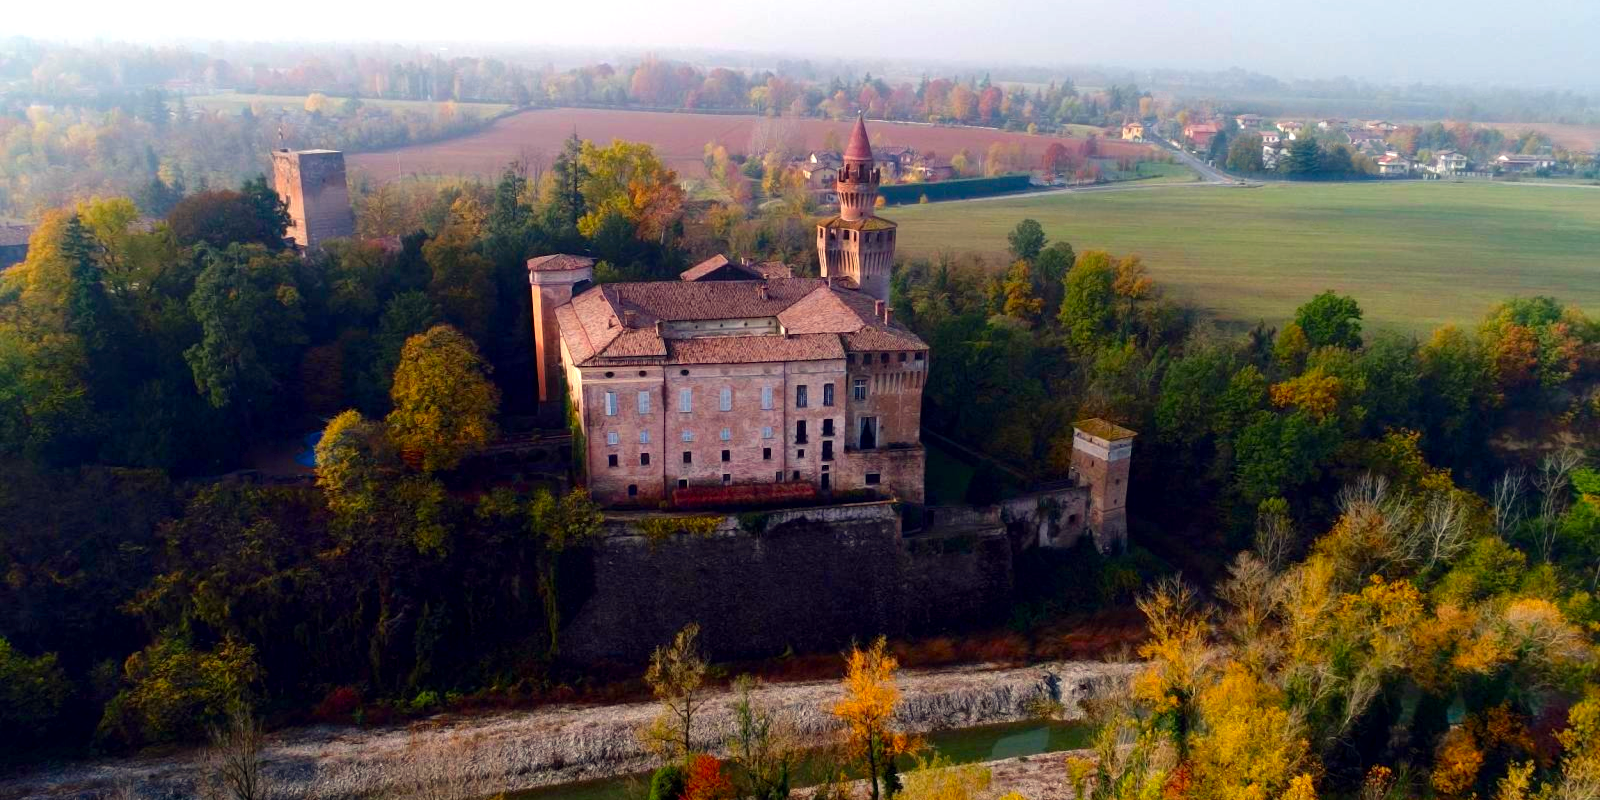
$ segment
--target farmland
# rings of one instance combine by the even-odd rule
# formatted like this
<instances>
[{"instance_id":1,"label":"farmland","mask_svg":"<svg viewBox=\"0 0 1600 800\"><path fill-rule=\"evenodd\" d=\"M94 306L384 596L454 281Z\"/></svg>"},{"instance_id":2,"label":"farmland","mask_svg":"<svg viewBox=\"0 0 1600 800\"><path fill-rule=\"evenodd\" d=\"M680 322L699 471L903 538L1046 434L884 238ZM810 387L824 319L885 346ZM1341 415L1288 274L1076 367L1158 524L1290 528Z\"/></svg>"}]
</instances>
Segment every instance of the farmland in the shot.
<instances>
[{"instance_id":1,"label":"farmland","mask_svg":"<svg viewBox=\"0 0 1600 800\"><path fill-rule=\"evenodd\" d=\"M306 96L239 93L229 93L187 96L183 101L191 108L237 113L246 108L259 112L280 109L303 109L306 100ZM394 111L415 111L431 113L440 109L443 104L429 101L395 100L361 98L362 104ZM482 117L491 117L512 108L509 104L494 103L456 103L458 111L476 114ZM330 100L336 109L346 98L330 96Z\"/></svg>"},{"instance_id":2,"label":"farmland","mask_svg":"<svg viewBox=\"0 0 1600 800\"><path fill-rule=\"evenodd\" d=\"M1491 304L1511 295L1549 294L1600 315L1600 189L1506 184L1407 183L1399 184L1281 184L1252 189L1195 185L1073 194L1055 193L978 202L919 205L894 209L890 215L900 224L901 252L929 257L941 250L983 252L1002 264L1007 232L1022 218L1038 219L1051 239L1069 240L1079 252L1098 247L1120 254L1139 253L1160 283L1211 316L1227 322L1281 321L1310 295L1329 288L1358 297L1373 325L1419 333L1445 322L1474 323Z\"/></svg>"},{"instance_id":3,"label":"farmland","mask_svg":"<svg viewBox=\"0 0 1600 800\"><path fill-rule=\"evenodd\" d=\"M349 163L379 180L415 175L494 176L512 159L542 156L547 162L572 133L604 145L616 139L647 142L684 178L704 177L703 155L705 143L715 141L734 153L762 152L780 144L794 152L821 147L829 130L847 139L849 124L818 119L768 118L746 115L722 115L588 109L554 109L523 112L500 119L483 131L458 138L385 152L352 156ZM982 128L938 126L874 121L869 123L875 145L906 145L947 158L964 148L980 157L992 143L1019 144L1030 160L1037 160L1051 141L1058 141L1081 153L1087 139L1038 136ZM1151 153L1149 146L1103 140L1098 147L1100 156L1137 156Z\"/></svg>"}]
</instances>

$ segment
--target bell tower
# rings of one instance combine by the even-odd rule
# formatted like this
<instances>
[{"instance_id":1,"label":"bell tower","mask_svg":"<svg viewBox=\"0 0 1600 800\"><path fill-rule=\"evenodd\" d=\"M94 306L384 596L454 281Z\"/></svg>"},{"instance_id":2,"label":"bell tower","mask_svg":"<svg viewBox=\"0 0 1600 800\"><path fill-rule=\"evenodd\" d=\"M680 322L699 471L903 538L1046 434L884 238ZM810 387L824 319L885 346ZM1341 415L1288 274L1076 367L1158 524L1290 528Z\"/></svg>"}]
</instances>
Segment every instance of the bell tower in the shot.
<instances>
[{"instance_id":1,"label":"bell tower","mask_svg":"<svg viewBox=\"0 0 1600 800\"><path fill-rule=\"evenodd\" d=\"M873 156L863 117L859 115L845 151L835 187L840 205L840 215L822 221L818 226L818 251L822 276L849 278L865 294L887 303L889 296L889 281L894 259L896 224L874 214L881 177Z\"/></svg>"}]
</instances>

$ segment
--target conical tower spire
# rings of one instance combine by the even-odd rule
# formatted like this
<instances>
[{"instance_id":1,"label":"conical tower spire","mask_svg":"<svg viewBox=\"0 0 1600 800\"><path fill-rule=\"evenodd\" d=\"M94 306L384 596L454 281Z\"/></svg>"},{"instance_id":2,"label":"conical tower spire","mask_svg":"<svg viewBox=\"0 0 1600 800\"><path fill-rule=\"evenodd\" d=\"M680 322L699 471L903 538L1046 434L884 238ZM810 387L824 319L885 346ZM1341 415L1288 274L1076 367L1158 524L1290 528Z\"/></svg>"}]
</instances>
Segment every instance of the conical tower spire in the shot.
<instances>
[{"instance_id":1,"label":"conical tower spire","mask_svg":"<svg viewBox=\"0 0 1600 800\"><path fill-rule=\"evenodd\" d=\"M864 114L858 112L858 117L850 138L849 142L844 154L844 160L864 162L869 164L873 161L873 157L869 139L864 122Z\"/></svg>"},{"instance_id":2,"label":"conical tower spire","mask_svg":"<svg viewBox=\"0 0 1600 800\"><path fill-rule=\"evenodd\" d=\"M841 208L841 215L844 219L853 221L872 216L880 178L879 172L875 165L863 115L859 115L844 154L844 164L838 174L836 188Z\"/></svg>"}]
</instances>

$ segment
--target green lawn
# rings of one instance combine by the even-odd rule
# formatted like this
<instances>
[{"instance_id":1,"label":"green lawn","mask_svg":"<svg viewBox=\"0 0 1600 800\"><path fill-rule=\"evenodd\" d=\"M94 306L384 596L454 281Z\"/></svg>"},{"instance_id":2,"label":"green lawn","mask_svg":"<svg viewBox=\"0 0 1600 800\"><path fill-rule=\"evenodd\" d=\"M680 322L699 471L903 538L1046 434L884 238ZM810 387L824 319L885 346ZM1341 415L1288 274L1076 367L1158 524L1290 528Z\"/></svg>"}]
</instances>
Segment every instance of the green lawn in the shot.
<instances>
[{"instance_id":1,"label":"green lawn","mask_svg":"<svg viewBox=\"0 0 1600 800\"><path fill-rule=\"evenodd\" d=\"M1548 294L1600 316L1600 189L1496 184L1419 183L1277 184L1256 188L1197 186L1026 196L980 202L950 202L895 208L889 216L900 224L899 244L905 254L928 256L943 250L1005 255L1007 232L1024 217L1038 219L1051 239L1069 240L1079 252L1093 248L1141 254L1155 277L1171 293L1228 322L1281 321L1310 295L1328 288L1357 297L1371 324L1419 332L1446 322L1473 323L1496 301L1512 295Z\"/></svg>"},{"instance_id":2,"label":"green lawn","mask_svg":"<svg viewBox=\"0 0 1600 800\"><path fill-rule=\"evenodd\" d=\"M190 107L237 112L253 104L262 109L291 108L299 109L304 107L306 96L291 96L239 93L186 96L185 101ZM393 110L433 111L443 103L428 101L393 100L369 98L360 98L363 104ZM496 115L510 108L510 104L486 103L458 103L457 108L471 111L485 117ZM345 98L329 96L334 112L339 111Z\"/></svg>"}]
</instances>

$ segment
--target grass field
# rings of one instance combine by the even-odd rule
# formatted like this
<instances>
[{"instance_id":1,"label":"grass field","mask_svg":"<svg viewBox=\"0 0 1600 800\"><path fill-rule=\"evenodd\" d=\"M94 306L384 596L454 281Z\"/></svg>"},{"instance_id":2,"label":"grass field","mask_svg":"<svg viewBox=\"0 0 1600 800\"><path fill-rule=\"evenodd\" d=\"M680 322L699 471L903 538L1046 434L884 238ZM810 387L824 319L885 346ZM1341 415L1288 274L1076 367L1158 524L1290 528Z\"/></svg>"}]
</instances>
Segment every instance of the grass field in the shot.
<instances>
[{"instance_id":1,"label":"grass field","mask_svg":"<svg viewBox=\"0 0 1600 800\"><path fill-rule=\"evenodd\" d=\"M888 215L900 224L899 249L910 255L968 251L1004 256L1007 232L1025 217L1040 221L1051 240L1066 239L1080 252L1093 248L1141 255L1158 281L1172 293L1225 322L1281 321L1312 294L1328 288L1357 297L1370 324L1419 333L1445 322L1475 323L1491 304L1511 295L1548 294L1600 316L1600 189L1537 186L1407 182L1395 184L1283 184L1254 188L1199 186L1137 188L1082 194L1059 193L983 201L906 206Z\"/></svg>"},{"instance_id":2,"label":"grass field","mask_svg":"<svg viewBox=\"0 0 1600 800\"><path fill-rule=\"evenodd\" d=\"M257 109L304 108L306 96L294 96L236 93L217 93L219 94L189 96L184 99L190 107L225 111L237 113L247 107L253 107ZM437 109L442 104L438 102L360 98L363 104L391 110L408 110L429 112ZM510 108L510 104L482 103L458 103L456 108L471 111L485 117L496 115ZM345 98L329 96L335 111L343 104Z\"/></svg>"}]
</instances>

